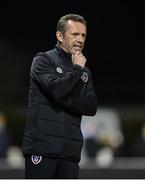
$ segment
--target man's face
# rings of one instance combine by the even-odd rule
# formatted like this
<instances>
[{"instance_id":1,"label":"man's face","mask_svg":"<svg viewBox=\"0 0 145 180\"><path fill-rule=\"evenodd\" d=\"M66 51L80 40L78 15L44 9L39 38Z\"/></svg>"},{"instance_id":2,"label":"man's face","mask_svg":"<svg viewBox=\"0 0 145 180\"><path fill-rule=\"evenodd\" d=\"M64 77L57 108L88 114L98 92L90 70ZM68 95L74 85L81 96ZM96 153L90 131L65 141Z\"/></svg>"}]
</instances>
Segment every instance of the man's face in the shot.
<instances>
[{"instance_id":1,"label":"man's face","mask_svg":"<svg viewBox=\"0 0 145 180\"><path fill-rule=\"evenodd\" d=\"M66 26L66 30L64 34L62 34L62 37L60 46L67 52L71 54L75 54L77 50L78 51L82 51L83 47L84 49L84 45L86 38L86 27L83 23L79 22L75 22L71 20L69 20Z\"/></svg>"}]
</instances>

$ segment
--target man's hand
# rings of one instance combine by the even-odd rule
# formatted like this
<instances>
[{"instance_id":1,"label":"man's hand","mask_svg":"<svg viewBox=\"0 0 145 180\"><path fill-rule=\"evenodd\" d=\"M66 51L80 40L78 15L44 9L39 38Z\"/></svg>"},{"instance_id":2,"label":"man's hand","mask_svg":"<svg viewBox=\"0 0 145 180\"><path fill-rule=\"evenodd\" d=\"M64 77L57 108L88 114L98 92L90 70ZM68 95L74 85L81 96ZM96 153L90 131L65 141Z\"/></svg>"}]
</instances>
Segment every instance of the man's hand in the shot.
<instances>
[{"instance_id":1,"label":"man's hand","mask_svg":"<svg viewBox=\"0 0 145 180\"><path fill-rule=\"evenodd\" d=\"M72 55L72 62L73 64L77 64L81 66L82 67L84 67L86 63L86 61L87 61L85 57L82 53L81 51L77 51L73 54Z\"/></svg>"}]
</instances>

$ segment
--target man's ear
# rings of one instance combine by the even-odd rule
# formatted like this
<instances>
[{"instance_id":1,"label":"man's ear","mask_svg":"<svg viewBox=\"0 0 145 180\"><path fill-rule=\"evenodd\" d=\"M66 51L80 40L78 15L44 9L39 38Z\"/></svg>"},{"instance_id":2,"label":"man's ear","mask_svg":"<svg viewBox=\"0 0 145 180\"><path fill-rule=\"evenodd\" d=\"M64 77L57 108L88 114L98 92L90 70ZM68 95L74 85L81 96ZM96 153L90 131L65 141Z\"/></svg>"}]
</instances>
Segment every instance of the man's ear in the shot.
<instances>
[{"instance_id":1,"label":"man's ear","mask_svg":"<svg viewBox=\"0 0 145 180\"><path fill-rule=\"evenodd\" d=\"M61 32L59 31L57 31L56 34L57 40L60 42L64 41L63 40L63 36Z\"/></svg>"}]
</instances>

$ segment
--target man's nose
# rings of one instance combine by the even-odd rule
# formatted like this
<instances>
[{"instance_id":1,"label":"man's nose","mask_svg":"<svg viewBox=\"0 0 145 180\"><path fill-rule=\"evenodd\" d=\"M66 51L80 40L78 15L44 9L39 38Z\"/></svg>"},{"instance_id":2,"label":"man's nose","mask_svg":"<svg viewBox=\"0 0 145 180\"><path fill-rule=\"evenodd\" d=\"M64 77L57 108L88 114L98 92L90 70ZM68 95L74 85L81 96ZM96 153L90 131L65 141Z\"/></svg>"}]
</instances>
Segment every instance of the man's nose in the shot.
<instances>
[{"instance_id":1,"label":"man's nose","mask_svg":"<svg viewBox=\"0 0 145 180\"><path fill-rule=\"evenodd\" d=\"M82 35L79 35L77 39L79 42L84 42L84 39Z\"/></svg>"}]
</instances>

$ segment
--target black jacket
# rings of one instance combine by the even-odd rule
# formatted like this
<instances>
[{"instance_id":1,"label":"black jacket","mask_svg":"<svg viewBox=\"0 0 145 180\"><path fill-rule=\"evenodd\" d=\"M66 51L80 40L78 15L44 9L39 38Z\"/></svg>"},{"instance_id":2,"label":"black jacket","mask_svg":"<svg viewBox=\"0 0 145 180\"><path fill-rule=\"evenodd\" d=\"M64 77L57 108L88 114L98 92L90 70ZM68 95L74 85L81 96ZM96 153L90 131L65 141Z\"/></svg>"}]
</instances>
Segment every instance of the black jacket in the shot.
<instances>
[{"instance_id":1,"label":"black jacket","mask_svg":"<svg viewBox=\"0 0 145 180\"><path fill-rule=\"evenodd\" d=\"M49 51L37 54L34 58L32 63L30 75L29 103L28 106L28 117L24 134L23 147L23 155L29 155L33 154L45 156L45 157L64 158L76 161L80 161L80 155L83 143L83 137L81 131L80 126L82 115L92 116L96 114L97 106L97 101L96 96L92 82L91 74L88 68L82 68L78 65L73 65L71 59L71 55L64 51L57 45L54 49Z\"/></svg>"}]
</instances>

